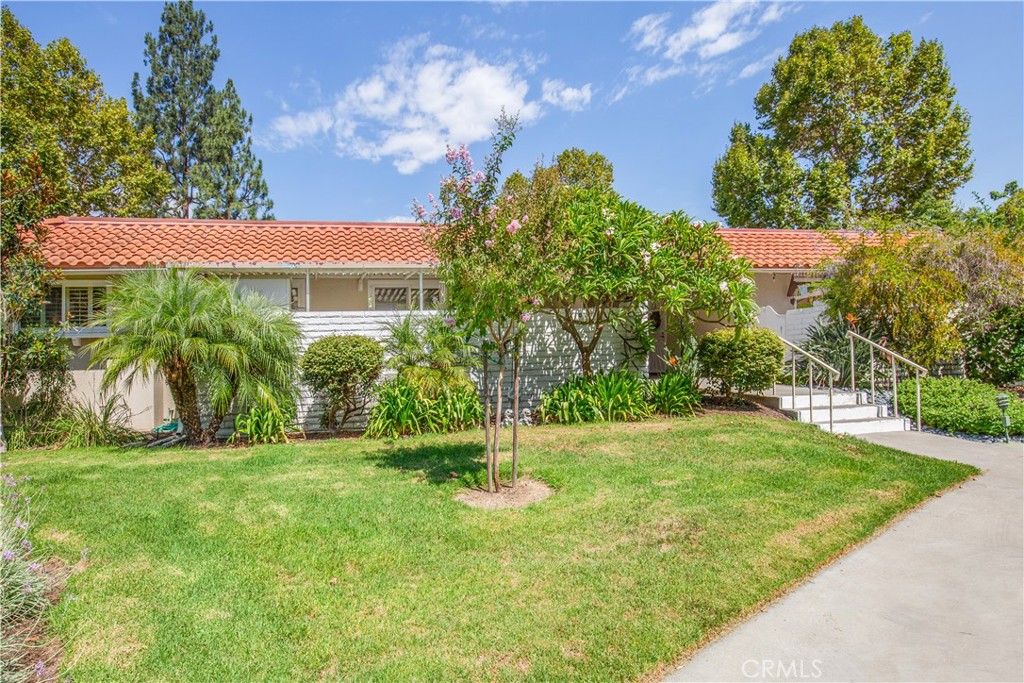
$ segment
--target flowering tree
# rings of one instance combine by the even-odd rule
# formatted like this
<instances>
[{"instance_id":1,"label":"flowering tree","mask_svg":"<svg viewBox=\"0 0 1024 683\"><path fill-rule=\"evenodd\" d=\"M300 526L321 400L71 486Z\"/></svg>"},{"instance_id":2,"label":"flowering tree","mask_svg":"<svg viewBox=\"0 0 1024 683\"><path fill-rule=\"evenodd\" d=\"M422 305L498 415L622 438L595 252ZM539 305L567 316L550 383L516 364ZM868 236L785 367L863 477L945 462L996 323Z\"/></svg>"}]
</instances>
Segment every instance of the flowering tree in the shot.
<instances>
[{"instance_id":1,"label":"flowering tree","mask_svg":"<svg viewBox=\"0 0 1024 683\"><path fill-rule=\"evenodd\" d=\"M628 313L636 313L645 306L658 307L688 325L701 315L742 325L750 322L757 310L753 300L754 290L748 261L734 258L712 225L690 220L682 211L660 216L637 204L602 190L573 191L569 199L560 205L561 214L545 220L545 238L538 240L537 271L532 276L541 309L552 314L578 347L583 375L593 374L592 357L604 330Z\"/></svg>"},{"instance_id":2,"label":"flowering tree","mask_svg":"<svg viewBox=\"0 0 1024 683\"><path fill-rule=\"evenodd\" d=\"M485 394L485 432L488 491L500 491L499 465L503 386L506 361L511 352L513 363L513 487L518 480L518 413L519 373L523 329L539 300L529 294L530 274L535 267L535 241L528 226L529 216L515 214L516 206L507 195L499 199L499 182L503 154L513 143L517 129L517 119L503 114L498 119L491 150L482 169L476 169L471 155L465 145L448 148L446 158L452 173L442 178L438 196L428 195L429 209L414 200L413 209L438 260L437 271L446 288L447 304L456 315L448 323L454 325L457 319L468 331L482 337L483 379ZM495 420L491 433L491 396L490 353L495 353L497 362Z\"/></svg>"}]
</instances>

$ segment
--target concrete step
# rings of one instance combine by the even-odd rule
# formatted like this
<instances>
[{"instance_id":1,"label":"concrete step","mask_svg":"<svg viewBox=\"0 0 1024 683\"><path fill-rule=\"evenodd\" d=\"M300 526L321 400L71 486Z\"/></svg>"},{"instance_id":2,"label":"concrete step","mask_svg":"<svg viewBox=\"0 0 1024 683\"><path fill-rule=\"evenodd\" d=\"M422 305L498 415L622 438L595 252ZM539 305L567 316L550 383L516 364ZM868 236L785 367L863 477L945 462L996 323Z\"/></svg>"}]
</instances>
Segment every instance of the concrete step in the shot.
<instances>
[{"instance_id":1,"label":"concrete step","mask_svg":"<svg viewBox=\"0 0 1024 683\"><path fill-rule=\"evenodd\" d=\"M834 423L834 433L853 435L884 432L894 432L907 431L911 428L909 419L902 417L884 417L882 418L867 418ZM827 432L829 428L828 422L820 423L816 420L814 424Z\"/></svg>"},{"instance_id":2,"label":"concrete step","mask_svg":"<svg viewBox=\"0 0 1024 683\"><path fill-rule=\"evenodd\" d=\"M777 386L774 394L770 392L748 395L749 399L777 410L801 410L807 408L813 404L816 410L820 407L829 407L829 395L828 390L817 389L810 395L806 387L797 387L795 398L790 387L786 386ZM833 390L833 406L854 406L868 403L867 392L854 392L839 390Z\"/></svg>"},{"instance_id":3,"label":"concrete step","mask_svg":"<svg viewBox=\"0 0 1024 683\"><path fill-rule=\"evenodd\" d=\"M834 422L842 422L863 419L872 419L886 416L884 407L871 404L853 405L840 405L834 407L832 413ZM795 420L802 422L811 422L811 412L809 408L801 408L794 410L784 409L783 412ZM817 424L827 424L829 420L829 409L827 403L823 406L814 405L813 422Z\"/></svg>"}]
</instances>

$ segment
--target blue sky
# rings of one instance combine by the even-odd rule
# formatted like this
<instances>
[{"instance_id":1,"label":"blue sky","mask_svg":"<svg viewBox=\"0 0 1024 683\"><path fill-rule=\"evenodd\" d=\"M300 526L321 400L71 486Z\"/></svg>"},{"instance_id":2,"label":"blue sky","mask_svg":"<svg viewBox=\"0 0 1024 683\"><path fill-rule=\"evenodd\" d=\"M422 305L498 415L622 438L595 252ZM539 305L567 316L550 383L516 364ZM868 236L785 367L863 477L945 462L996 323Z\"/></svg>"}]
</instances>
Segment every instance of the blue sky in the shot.
<instances>
[{"instance_id":1,"label":"blue sky","mask_svg":"<svg viewBox=\"0 0 1024 683\"><path fill-rule=\"evenodd\" d=\"M219 86L230 76L255 120L255 134L278 219L379 220L407 218L411 199L436 189L443 167L444 142L467 142L479 158L486 152L489 126L501 106L520 111L524 126L505 168L530 168L535 160L574 146L603 153L614 163L617 190L657 211L680 209L711 219L711 166L724 150L733 120L753 120L752 98L795 33L860 14L877 34L910 30L915 37L942 41L960 103L971 113L975 176L957 198L970 204L972 190L986 193L1024 175L1024 4L1019 2L709 3L285 3L222 2L198 4L213 22L222 52L215 75ZM160 3L12 3L8 5L41 43L64 35L78 46L111 95L129 97L132 73L142 71L143 35L159 30Z\"/></svg>"}]
</instances>

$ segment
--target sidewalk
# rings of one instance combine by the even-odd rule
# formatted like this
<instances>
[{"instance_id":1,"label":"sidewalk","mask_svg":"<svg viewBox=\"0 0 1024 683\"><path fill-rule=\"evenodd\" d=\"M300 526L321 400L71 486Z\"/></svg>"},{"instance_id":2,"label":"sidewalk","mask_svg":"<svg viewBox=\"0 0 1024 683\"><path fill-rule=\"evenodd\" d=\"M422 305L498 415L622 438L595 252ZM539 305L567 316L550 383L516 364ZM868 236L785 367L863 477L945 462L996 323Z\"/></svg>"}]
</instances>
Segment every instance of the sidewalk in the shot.
<instances>
[{"instance_id":1,"label":"sidewalk","mask_svg":"<svg viewBox=\"0 0 1024 683\"><path fill-rule=\"evenodd\" d=\"M880 536L819 572L796 590L694 655L685 665L665 678L669 681L1023 681L1024 672L1024 444L983 444L925 433L897 432L862 436L865 440L910 452L973 464L984 471L979 477L922 506Z\"/></svg>"}]
</instances>

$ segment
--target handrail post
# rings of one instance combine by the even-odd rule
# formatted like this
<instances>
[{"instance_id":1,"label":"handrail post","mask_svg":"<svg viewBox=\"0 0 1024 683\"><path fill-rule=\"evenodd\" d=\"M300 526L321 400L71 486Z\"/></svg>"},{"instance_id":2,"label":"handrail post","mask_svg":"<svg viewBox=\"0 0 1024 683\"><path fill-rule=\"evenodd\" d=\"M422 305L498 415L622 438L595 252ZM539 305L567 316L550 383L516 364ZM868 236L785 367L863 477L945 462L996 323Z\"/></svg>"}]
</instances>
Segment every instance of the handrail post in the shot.
<instances>
[{"instance_id":1,"label":"handrail post","mask_svg":"<svg viewBox=\"0 0 1024 683\"><path fill-rule=\"evenodd\" d=\"M797 356L796 351L791 349L790 351L791 355L791 367L792 371L791 392L791 408L796 411L796 405L795 401L796 393L795 389L796 379L796 368Z\"/></svg>"},{"instance_id":2,"label":"handrail post","mask_svg":"<svg viewBox=\"0 0 1024 683\"><path fill-rule=\"evenodd\" d=\"M922 432L921 402L920 375L920 370L916 369L915 368L916 391L916 402L917 422L918 432Z\"/></svg>"},{"instance_id":3,"label":"handrail post","mask_svg":"<svg viewBox=\"0 0 1024 683\"><path fill-rule=\"evenodd\" d=\"M853 336L848 336L850 343L851 378L851 390L856 394L855 365L855 340Z\"/></svg>"},{"instance_id":4,"label":"handrail post","mask_svg":"<svg viewBox=\"0 0 1024 683\"><path fill-rule=\"evenodd\" d=\"M871 403L877 405L875 386L875 371L874 350L873 346L869 345L870 361L870 377Z\"/></svg>"},{"instance_id":5,"label":"handrail post","mask_svg":"<svg viewBox=\"0 0 1024 683\"><path fill-rule=\"evenodd\" d=\"M833 373L829 372L828 374L829 378L829 427L830 433L834 433L833 401L833 388L834 378Z\"/></svg>"},{"instance_id":6,"label":"handrail post","mask_svg":"<svg viewBox=\"0 0 1024 683\"><path fill-rule=\"evenodd\" d=\"M813 364L808 361L808 367L809 379L808 383L809 393L809 411L810 423L814 424L813 407Z\"/></svg>"},{"instance_id":7,"label":"handrail post","mask_svg":"<svg viewBox=\"0 0 1024 683\"><path fill-rule=\"evenodd\" d=\"M899 417L898 404L898 393L897 376L895 356L890 354L892 379L892 385L893 405L894 417Z\"/></svg>"}]
</instances>

